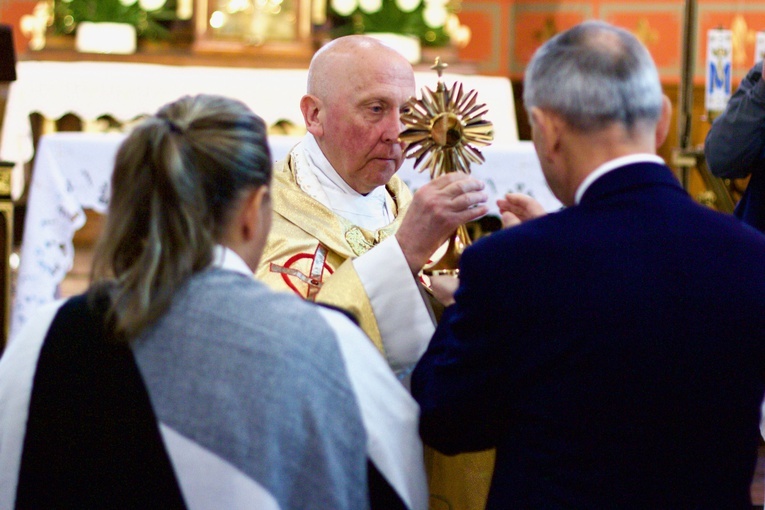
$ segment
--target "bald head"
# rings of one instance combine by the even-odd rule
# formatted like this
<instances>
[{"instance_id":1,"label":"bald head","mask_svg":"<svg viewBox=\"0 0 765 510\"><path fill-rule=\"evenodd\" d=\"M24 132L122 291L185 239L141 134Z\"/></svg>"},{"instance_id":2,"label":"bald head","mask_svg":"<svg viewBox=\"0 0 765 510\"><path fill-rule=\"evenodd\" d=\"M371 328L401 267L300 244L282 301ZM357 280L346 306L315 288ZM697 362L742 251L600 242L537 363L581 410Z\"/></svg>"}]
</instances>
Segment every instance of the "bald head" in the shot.
<instances>
[{"instance_id":1,"label":"bald head","mask_svg":"<svg viewBox=\"0 0 765 510\"><path fill-rule=\"evenodd\" d=\"M398 139L402 129L401 112L415 92L415 78L411 64L399 53L370 37L354 35L335 39L317 52L312 61L309 69L307 94L301 98L301 107L307 130L314 138L327 160L348 185L361 194L367 194L377 187L387 184L403 161L403 143Z\"/></svg>"},{"instance_id":2,"label":"bald head","mask_svg":"<svg viewBox=\"0 0 765 510\"><path fill-rule=\"evenodd\" d=\"M374 38L361 35L350 35L335 39L324 46L316 52L310 64L308 75L307 93L328 101L342 89L338 84L347 83L360 73L371 72L383 72L387 69L392 73L403 75L411 74L413 81L413 72L410 64L401 54Z\"/></svg>"}]
</instances>

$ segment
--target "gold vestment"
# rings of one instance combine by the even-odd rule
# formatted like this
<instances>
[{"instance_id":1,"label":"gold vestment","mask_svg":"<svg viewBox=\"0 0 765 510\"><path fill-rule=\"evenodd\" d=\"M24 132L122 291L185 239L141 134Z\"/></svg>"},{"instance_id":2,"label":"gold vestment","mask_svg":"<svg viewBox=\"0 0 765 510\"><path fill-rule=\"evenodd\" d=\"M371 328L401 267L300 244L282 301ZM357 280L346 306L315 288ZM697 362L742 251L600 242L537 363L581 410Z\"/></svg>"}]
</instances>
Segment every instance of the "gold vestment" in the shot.
<instances>
[{"instance_id":1,"label":"gold vestment","mask_svg":"<svg viewBox=\"0 0 765 510\"><path fill-rule=\"evenodd\" d=\"M393 177L386 187L388 194L388 205L396 219L391 224L373 232L358 227L337 215L303 190L296 179L293 159L291 153L286 159L277 163L274 168L272 187L273 216L272 227L256 276L275 290L290 290L307 299L339 307L353 313L364 331L384 355L384 349L377 321L368 297L351 261L381 241L395 233L412 198L411 192L397 176ZM431 510L480 510L484 508L493 469L494 451L470 453L447 457L425 446L425 463L429 481Z\"/></svg>"},{"instance_id":2,"label":"gold vestment","mask_svg":"<svg viewBox=\"0 0 765 510\"><path fill-rule=\"evenodd\" d=\"M256 276L275 290L291 290L303 298L339 307L348 311L356 317L361 327L379 349L384 352L379 330L369 299L351 262L370 248L395 233L411 200L411 192L399 178L394 176L386 187L388 194L388 204L396 219L391 224L373 232L354 225L336 214L302 190L296 180L291 155L285 160L277 163L274 169L272 187L273 217L272 226Z\"/></svg>"}]
</instances>

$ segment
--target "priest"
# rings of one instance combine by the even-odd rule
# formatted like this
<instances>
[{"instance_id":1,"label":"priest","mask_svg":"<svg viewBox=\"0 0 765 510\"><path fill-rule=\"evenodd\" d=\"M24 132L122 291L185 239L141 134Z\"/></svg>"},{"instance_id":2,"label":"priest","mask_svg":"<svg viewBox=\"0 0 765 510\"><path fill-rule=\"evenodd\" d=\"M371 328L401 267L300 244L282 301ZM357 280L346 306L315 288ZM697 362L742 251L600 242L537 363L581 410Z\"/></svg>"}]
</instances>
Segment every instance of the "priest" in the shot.
<instances>
[{"instance_id":1,"label":"priest","mask_svg":"<svg viewBox=\"0 0 765 510\"><path fill-rule=\"evenodd\" d=\"M256 276L274 288L292 291L306 299L337 306L352 313L404 385L408 386L409 374L424 351L434 331L435 319L420 270L457 227L487 213L483 183L464 173L451 173L432 180L413 195L395 174L403 162L405 145L399 141L402 108L416 92L413 69L404 57L371 37L355 35L336 39L317 51L309 67L307 91L300 104L308 133L273 170L273 226ZM452 508L482 508L491 472L491 463L468 457L455 461L459 475L445 474L440 460L431 460L431 492L439 499L448 499ZM443 490L458 490L458 495L443 495L438 483L443 483ZM465 481L457 484L455 476Z\"/></svg>"},{"instance_id":2,"label":"priest","mask_svg":"<svg viewBox=\"0 0 765 510\"><path fill-rule=\"evenodd\" d=\"M274 169L274 225L257 275L275 288L288 289L310 300L328 303L351 311L402 381L422 354L434 330L434 321L417 274L436 250L458 226L487 213L483 183L463 173L436 178L413 195L395 174L403 162L404 144L397 139L402 129L400 111L416 91L412 66L400 54L367 36L348 36L334 40L316 53L309 68L307 93L300 102L308 133Z\"/></svg>"}]
</instances>

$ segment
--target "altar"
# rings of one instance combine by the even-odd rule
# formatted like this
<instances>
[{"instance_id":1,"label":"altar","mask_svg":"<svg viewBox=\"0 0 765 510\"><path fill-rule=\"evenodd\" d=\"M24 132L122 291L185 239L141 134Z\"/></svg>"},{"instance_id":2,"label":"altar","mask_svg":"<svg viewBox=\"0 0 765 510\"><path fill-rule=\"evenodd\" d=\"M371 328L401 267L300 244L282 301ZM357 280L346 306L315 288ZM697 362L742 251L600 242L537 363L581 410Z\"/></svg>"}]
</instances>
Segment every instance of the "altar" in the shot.
<instances>
[{"instance_id":1,"label":"altar","mask_svg":"<svg viewBox=\"0 0 765 510\"><path fill-rule=\"evenodd\" d=\"M14 175L14 197L19 197L24 185L23 164L31 160L35 151L29 115L37 112L45 118L55 120L66 114L76 115L86 127L104 115L128 123L142 116L156 112L161 106L182 96L202 93L223 95L241 100L263 119L269 127L279 122L286 122L301 129L305 126L298 104L306 89L307 69L271 69L167 65L119 62L89 62L20 61L17 66L17 79L9 88L0 146L0 160L16 163ZM514 101L510 81L505 77L452 74L446 72L442 80L449 86L455 81L462 82L466 90L476 89L478 102L487 104L489 112L486 118L494 124L495 143L510 143L518 140ZM435 88L437 77L436 72L415 72L417 94L424 87Z\"/></svg>"},{"instance_id":2,"label":"altar","mask_svg":"<svg viewBox=\"0 0 765 510\"><path fill-rule=\"evenodd\" d=\"M77 133L46 134L39 141L27 207L15 295L13 304L10 339L28 319L35 308L58 298L58 287L72 266L74 259L73 235L86 223L86 208L103 214L107 209L110 197L110 181L114 159L118 147L126 134ZM547 187L532 142L527 142L496 143L482 150L486 163L472 166L472 174L485 182L492 214L497 214L496 199L509 191L525 193L534 197L549 211L558 209L560 204ZM413 161L409 158L397 173L414 191L428 181L429 175L417 172L412 168ZM274 160L282 159L299 138L284 136L271 136L269 140Z\"/></svg>"}]
</instances>

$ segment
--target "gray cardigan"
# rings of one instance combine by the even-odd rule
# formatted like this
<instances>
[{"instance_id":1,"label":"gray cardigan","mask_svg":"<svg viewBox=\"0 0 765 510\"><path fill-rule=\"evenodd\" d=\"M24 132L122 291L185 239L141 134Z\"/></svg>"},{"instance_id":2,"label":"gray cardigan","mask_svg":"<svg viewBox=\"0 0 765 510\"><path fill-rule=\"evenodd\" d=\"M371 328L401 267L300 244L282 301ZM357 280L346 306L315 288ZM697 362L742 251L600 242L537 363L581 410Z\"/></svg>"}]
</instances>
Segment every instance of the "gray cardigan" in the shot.
<instances>
[{"instance_id":1,"label":"gray cardigan","mask_svg":"<svg viewBox=\"0 0 765 510\"><path fill-rule=\"evenodd\" d=\"M217 268L198 273L175 295L170 310L134 342L133 351L184 498L189 508L232 508L359 509L368 507L367 462L369 458L409 508L426 508L427 502L421 444L417 435L418 407L362 332L339 312L319 308L292 295L275 293L259 282L238 272ZM8 499L6 491L14 487L21 447L23 419L5 412L5 403L22 410L26 407L12 386L31 384L35 357L56 307L50 307L17 338L0 361L0 474L0 508Z\"/></svg>"}]
</instances>

